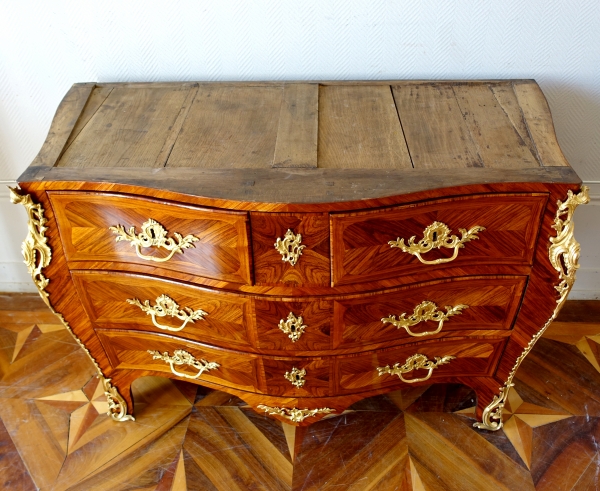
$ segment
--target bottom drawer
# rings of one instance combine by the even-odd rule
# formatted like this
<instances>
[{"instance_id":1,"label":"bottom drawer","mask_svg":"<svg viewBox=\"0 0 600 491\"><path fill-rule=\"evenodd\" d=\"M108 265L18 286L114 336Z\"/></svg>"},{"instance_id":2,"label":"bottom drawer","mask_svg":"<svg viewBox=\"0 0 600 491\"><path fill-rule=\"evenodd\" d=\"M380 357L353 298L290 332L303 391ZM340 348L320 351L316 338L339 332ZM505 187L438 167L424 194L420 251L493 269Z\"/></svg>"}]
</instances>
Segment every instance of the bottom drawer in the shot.
<instances>
[{"instance_id":1,"label":"bottom drawer","mask_svg":"<svg viewBox=\"0 0 600 491\"><path fill-rule=\"evenodd\" d=\"M397 385L402 386L413 383L451 378L492 375L507 338L495 339L488 338L476 340L466 338L462 340L435 341L416 344L393 349L375 351L348 358L337 359L337 394L355 393Z\"/></svg>"},{"instance_id":2,"label":"bottom drawer","mask_svg":"<svg viewBox=\"0 0 600 491\"><path fill-rule=\"evenodd\" d=\"M507 338L454 338L446 340L433 340L390 349L373 351L357 355L345 355L329 357L277 357L232 351L211 347L162 334L144 333L137 331L96 329L97 333L113 368L169 373L180 379L198 383L204 381L245 391L285 397L322 397L357 393L428 381L449 382L461 377L489 376L493 373Z\"/></svg>"},{"instance_id":3,"label":"bottom drawer","mask_svg":"<svg viewBox=\"0 0 600 491\"><path fill-rule=\"evenodd\" d=\"M149 334L132 331L100 329L96 331L107 353L112 368L145 370L171 373L184 380L204 380L217 384L252 392L259 392L258 379L258 357L254 355L225 351L191 343L160 334ZM149 351L156 352L152 355Z\"/></svg>"}]
</instances>

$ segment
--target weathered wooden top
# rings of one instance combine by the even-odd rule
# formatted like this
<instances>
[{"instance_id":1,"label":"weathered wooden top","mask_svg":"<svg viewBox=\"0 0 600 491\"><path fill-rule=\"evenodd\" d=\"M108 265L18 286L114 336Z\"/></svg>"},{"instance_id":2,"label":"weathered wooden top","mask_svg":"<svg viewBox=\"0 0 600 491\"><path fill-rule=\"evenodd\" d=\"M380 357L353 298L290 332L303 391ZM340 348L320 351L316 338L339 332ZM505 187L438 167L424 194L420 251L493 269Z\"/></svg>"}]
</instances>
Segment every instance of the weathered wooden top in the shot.
<instances>
[{"instance_id":1,"label":"weathered wooden top","mask_svg":"<svg viewBox=\"0 0 600 491\"><path fill-rule=\"evenodd\" d=\"M100 181L157 186L200 196L211 196L215 180L251 176L265 176L273 186L286 179L315 180L325 175L335 179L350 175L354 184L361 188L361 179L401 179L407 187L428 188L427 175L434 176L449 185L458 185L484 178L497 182L549 180L563 182L579 181L558 146L548 105L542 91L533 80L423 82L419 81L367 82L75 84L58 108L45 144L20 181ZM210 186L183 180L209 175ZM323 184L323 201L331 201ZM338 195L336 199L356 199L356 192L347 198ZM265 201L276 199L277 191L271 196L264 196ZM230 199L240 199L234 189Z\"/></svg>"}]
</instances>

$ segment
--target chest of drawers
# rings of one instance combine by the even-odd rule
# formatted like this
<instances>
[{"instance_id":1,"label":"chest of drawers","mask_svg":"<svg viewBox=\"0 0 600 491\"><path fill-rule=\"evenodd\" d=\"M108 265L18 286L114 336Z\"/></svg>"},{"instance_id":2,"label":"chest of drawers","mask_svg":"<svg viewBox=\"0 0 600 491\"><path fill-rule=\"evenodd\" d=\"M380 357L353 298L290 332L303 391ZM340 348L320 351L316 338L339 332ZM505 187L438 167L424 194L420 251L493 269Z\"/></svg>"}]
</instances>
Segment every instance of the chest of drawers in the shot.
<instances>
[{"instance_id":1,"label":"chest of drawers","mask_svg":"<svg viewBox=\"0 0 600 491\"><path fill-rule=\"evenodd\" d=\"M120 422L131 418L134 411L130 387L135 378L151 375L187 380L237 395L258 411L297 426L337 415L360 399L413 385L450 382L468 385L476 391L478 427L494 431L502 426L502 408L519 365L563 305L578 268L579 244L574 240L572 217L577 205L587 202L587 192L559 149L545 98L534 80L454 82L75 84L61 103L40 153L19 180L11 199L27 207L30 230L23 247L26 262L41 294L93 360L106 391L112 418Z\"/></svg>"}]
</instances>

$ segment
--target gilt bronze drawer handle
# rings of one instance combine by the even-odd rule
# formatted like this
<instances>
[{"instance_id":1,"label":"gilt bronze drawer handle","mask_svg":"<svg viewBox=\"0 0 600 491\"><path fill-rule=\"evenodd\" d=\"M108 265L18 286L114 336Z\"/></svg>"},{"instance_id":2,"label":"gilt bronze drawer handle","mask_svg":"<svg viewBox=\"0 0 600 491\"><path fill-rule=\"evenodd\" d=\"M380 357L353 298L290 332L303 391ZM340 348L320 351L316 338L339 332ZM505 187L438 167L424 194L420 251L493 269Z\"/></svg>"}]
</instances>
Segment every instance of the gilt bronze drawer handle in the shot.
<instances>
[{"instance_id":1,"label":"gilt bronze drawer handle","mask_svg":"<svg viewBox=\"0 0 600 491\"><path fill-rule=\"evenodd\" d=\"M112 226L108 229L117 235L116 241L128 241L135 247L137 256L143 259L158 262L165 262L171 259L175 253L183 253L183 249L194 247L193 242L200 240L191 234L184 237L178 233L173 233L173 237L167 237L167 230L160 224L151 218L141 225L141 232L136 235L136 230L135 226L130 227L129 231L126 231L123 225ZM161 258L142 254L140 248L155 247L164 248L171 252L165 257Z\"/></svg>"},{"instance_id":2,"label":"gilt bronze drawer handle","mask_svg":"<svg viewBox=\"0 0 600 491\"><path fill-rule=\"evenodd\" d=\"M292 266L295 266L303 250L306 246L301 244L302 238L301 234L294 234L292 230L288 229L283 239L277 238L276 242L274 245L275 249L282 255L282 261L287 262Z\"/></svg>"},{"instance_id":3,"label":"gilt bronze drawer handle","mask_svg":"<svg viewBox=\"0 0 600 491\"><path fill-rule=\"evenodd\" d=\"M278 326L280 330L284 333L288 335L292 342L298 341L308 326L303 324L303 320L302 316L297 317L290 311L286 320L281 319Z\"/></svg>"},{"instance_id":4,"label":"gilt bronze drawer handle","mask_svg":"<svg viewBox=\"0 0 600 491\"><path fill-rule=\"evenodd\" d=\"M433 370L444 364L448 363L456 357L449 355L441 357L435 357L435 361L429 360L424 354L417 354L410 356L402 366L398 363L394 364L392 368L388 365L384 367L377 367L377 369L379 376L384 374L397 375L404 383L413 383L426 381L431 377ZM427 376L419 379L418 378L407 380L402 375L418 369L425 369L429 370Z\"/></svg>"},{"instance_id":5,"label":"gilt bronze drawer handle","mask_svg":"<svg viewBox=\"0 0 600 491\"><path fill-rule=\"evenodd\" d=\"M404 239L399 238L395 241L389 241L388 244L393 248L398 248L405 252L416 256L422 264L439 264L451 262L457 257L459 248L463 248L465 243L479 238L477 234L485 229L485 227L479 226L475 226L468 230L460 228L461 238L455 235L448 236L451 231L447 225L441 222L436 221L424 229L422 240L415 244L416 236L412 236L408 241L408 246L404 244ZM451 258L441 258L431 261L423 259L421 255L430 251L435 248L439 249L443 247L455 250Z\"/></svg>"},{"instance_id":6,"label":"gilt bronze drawer handle","mask_svg":"<svg viewBox=\"0 0 600 491\"><path fill-rule=\"evenodd\" d=\"M172 373L177 376L192 379L198 379L204 372L220 368L219 364L215 362L209 362L203 359L199 360L195 359L193 355L183 350L175 350L173 356L170 356L168 352L161 353L158 351L148 350L149 354L153 355L153 359L159 359L169 363ZM174 367L174 365L188 365L198 370L197 374L192 376L187 374L177 372Z\"/></svg>"},{"instance_id":7,"label":"gilt bronze drawer handle","mask_svg":"<svg viewBox=\"0 0 600 491\"><path fill-rule=\"evenodd\" d=\"M412 315L406 317L407 313L402 313L399 319L394 315L380 319L383 324L390 323L399 329L404 328L409 335L415 337L419 337L437 334L441 331L444 323L450 316L461 314L463 309L469 308L467 305L461 304L454 306L445 306L446 312L439 310L436 304L430 301L424 301L416 306ZM434 331L429 331L418 333L414 333L409 328L422 322L431 321L438 321L438 328Z\"/></svg>"},{"instance_id":8,"label":"gilt bronze drawer handle","mask_svg":"<svg viewBox=\"0 0 600 491\"><path fill-rule=\"evenodd\" d=\"M286 380L287 380L293 385L298 388L302 388L306 381L305 381L304 377L306 376L306 369L300 370L294 367L290 372L286 372L284 376Z\"/></svg>"},{"instance_id":9,"label":"gilt bronze drawer handle","mask_svg":"<svg viewBox=\"0 0 600 491\"><path fill-rule=\"evenodd\" d=\"M306 409L289 408L272 407L261 404L257 406L258 409L263 410L270 415L277 415L283 417L292 421L292 422L299 423L305 419L319 414L327 414L335 412L335 409L328 408Z\"/></svg>"},{"instance_id":10,"label":"gilt bronze drawer handle","mask_svg":"<svg viewBox=\"0 0 600 491\"><path fill-rule=\"evenodd\" d=\"M194 323L195 320L202 320L208 313L200 309L194 310L188 307L180 309L178 304L171 298L167 295L163 294L156 299L156 304L152 307L149 300L145 300L143 305L138 298L131 299L127 299L128 303L139 307L142 311L151 316L153 324L160 329L177 332L182 330L189 322ZM164 317L169 316L177 318L185 322L179 327L172 327L160 324L156 321L156 317Z\"/></svg>"}]
</instances>

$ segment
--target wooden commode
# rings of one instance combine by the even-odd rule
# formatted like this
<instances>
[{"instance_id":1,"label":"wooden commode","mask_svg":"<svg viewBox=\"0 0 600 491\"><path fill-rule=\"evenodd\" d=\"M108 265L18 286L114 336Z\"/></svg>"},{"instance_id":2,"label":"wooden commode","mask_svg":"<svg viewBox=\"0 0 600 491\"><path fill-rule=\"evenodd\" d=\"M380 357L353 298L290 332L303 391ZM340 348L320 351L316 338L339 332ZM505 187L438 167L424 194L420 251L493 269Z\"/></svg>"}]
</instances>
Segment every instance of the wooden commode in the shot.
<instances>
[{"instance_id":1,"label":"wooden commode","mask_svg":"<svg viewBox=\"0 0 600 491\"><path fill-rule=\"evenodd\" d=\"M91 357L104 384L112 417L120 422L132 418L134 407L130 387L135 378L151 375L185 380L237 395L256 410L293 425L308 425L324 417L335 417L360 399L418 384L458 383L473 387L477 396L477 427L494 431L502 426L502 411L517 368L558 312L574 282L579 255L571 218L577 205L588 202L587 192L558 147L547 102L534 80L433 82L203 83L75 84L62 101L40 153L20 178L11 198L29 211L29 232L22 250L39 292Z\"/></svg>"}]
</instances>

